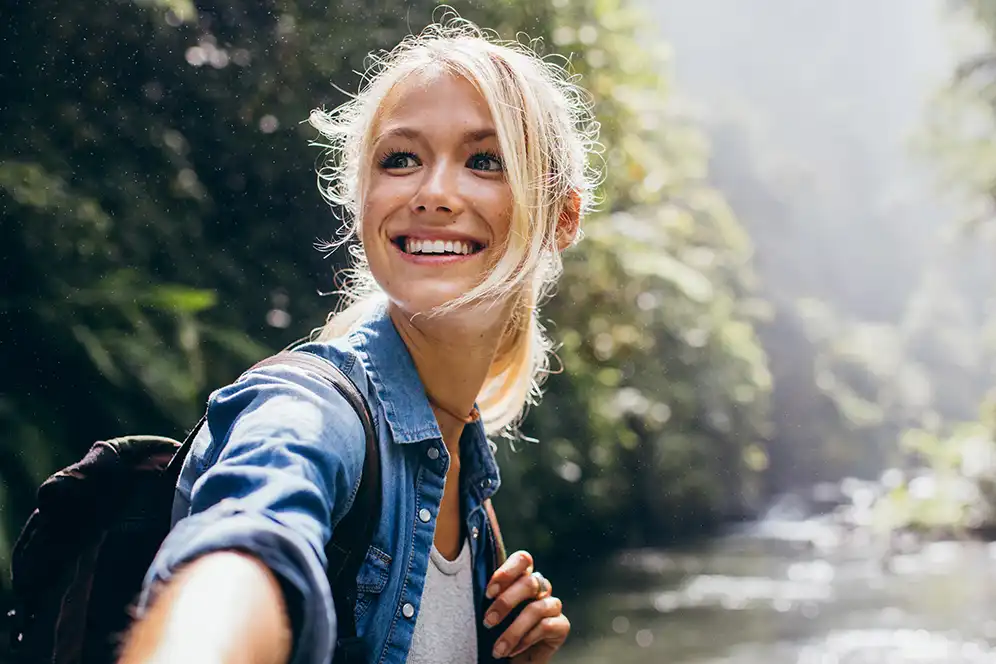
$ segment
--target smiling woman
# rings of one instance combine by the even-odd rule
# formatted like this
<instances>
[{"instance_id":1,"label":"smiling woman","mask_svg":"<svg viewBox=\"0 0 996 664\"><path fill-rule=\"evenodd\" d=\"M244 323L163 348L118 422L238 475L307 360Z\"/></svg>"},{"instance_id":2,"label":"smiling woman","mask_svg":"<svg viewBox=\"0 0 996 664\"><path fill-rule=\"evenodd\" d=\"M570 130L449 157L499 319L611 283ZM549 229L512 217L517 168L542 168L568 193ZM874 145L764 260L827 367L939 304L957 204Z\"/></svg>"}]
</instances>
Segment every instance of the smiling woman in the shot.
<instances>
[{"instance_id":1,"label":"smiling woman","mask_svg":"<svg viewBox=\"0 0 996 664\"><path fill-rule=\"evenodd\" d=\"M470 212L454 215L488 220L472 233L458 224L438 223L439 210L428 211L440 236L425 239L448 239L444 232L465 233L454 238L478 242L486 270L466 289L466 282L426 284L421 307L408 313L436 317L463 309L466 313L487 311L506 321L498 353L478 400L488 433L511 432L528 403L537 403L551 348L537 317L537 307L561 273L560 251L576 239L579 219L592 207L596 172L587 158L597 144L598 124L591 115L586 91L572 83L565 69L517 42L504 42L459 19L432 26L376 60L361 94L330 112L315 110L310 121L322 134L329 158L319 173L319 188L326 199L350 213L339 244L367 231L367 216L373 214L368 198L379 193L379 177L390 163L389 174L404 176L409 181L390 190L403 197L416 182L428 196L445 195L450 184L455 205L470 205ZM348 309L329 320L321 338L330 339L347 332L373 303L392 294L374 273L365 234L344 300Z\"/></svg>"},{"instance_id":2,"label":"smiling woman","mask_svg":"<svg viewBox=\"0 0 996 664\"><path fill-rule=\"evenodd\" d=\"M559 599L526 550L502 559L485 543L501 541L488 512L500 482L489 434L511 435L528 402L537 401L550 347L539 322L538 305L561 272L561 253L575 241L595 183L588 159L598 128L580 91L561 69L517 43L505 43L457 18L405 40L375 64L362 91L341 108L311 115L330 157L318 174L322 195L350 213L338 243L351 243L356 262L343 310L334 314L313 341L300 348L333 364L355 383L372 412L381 468L381 513L358 574L354 606L335 604L325 572L325 546L354 503L364 462L365 435L355 412L342 396L307 371L279 365L256 369L211 396L204 430L195 440L179 478L172 530L147 575L140 619L125 647L123 662L185 661L461 663L511 658L517 662L547 662L571 630ZM343 622L355 622L355 636L338 633Z\"/></svg>"},{"instance_id":3,"label":"smiling woman","mask_svg":"<svg viewBox=\"0 0 996 664\"><path fill-rule=\"evenodd\" d=\"M431 312L468 293L484 280L505 251L512 212L512 193L502 168L497 134L485 99L469 80L439 67L414 73L397 84L386 99L377 124L383 129L371 144L375 157L368 175L360 233L372 278L406 317ZM505 314L499 307L495 315Z\"/></svg>"}]
</instances>

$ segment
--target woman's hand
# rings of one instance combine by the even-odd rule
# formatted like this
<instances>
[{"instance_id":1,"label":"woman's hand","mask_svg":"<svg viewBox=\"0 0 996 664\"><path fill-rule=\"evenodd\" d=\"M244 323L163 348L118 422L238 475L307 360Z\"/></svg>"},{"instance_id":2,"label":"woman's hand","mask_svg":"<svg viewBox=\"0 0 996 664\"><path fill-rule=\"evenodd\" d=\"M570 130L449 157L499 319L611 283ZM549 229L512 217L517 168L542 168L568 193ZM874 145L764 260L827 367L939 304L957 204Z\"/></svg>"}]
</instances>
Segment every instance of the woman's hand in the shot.
<instances>
[{"instance_id":1,"label":"woman's hand","mask_svg":"<svg viewBox=\"0 0 996 664\"><path fill-rule=\"evenodd\" d=\"M292 649L292 637L283 594L276 577L263 563L249 555L232 551L219 551L204 555L185 566L159 592L145 617L135 622L128 635L118 664L154 664L166 662L181 662L193 664L282 664L288 662Z\"/></svg>"},{"instance_id":2,"label":"woman's hand","mask_svg":"<svg viewBox=\"0 0 996 664\"><path fill-rule=\"evenodd\" d=\"M492 627L502 622L512 610L524 602L529 602L497 641L493 653L496 658L512 658L516 664L545 664L565 641L570 631L570 621L562 614L562 602L552 595L552 586L542 575L534 571L532 557L528 552L520 551L511 555L492 577L487 589L487 597L495 599L485 618L485 626Z\"/></svg>"}]
</instances>

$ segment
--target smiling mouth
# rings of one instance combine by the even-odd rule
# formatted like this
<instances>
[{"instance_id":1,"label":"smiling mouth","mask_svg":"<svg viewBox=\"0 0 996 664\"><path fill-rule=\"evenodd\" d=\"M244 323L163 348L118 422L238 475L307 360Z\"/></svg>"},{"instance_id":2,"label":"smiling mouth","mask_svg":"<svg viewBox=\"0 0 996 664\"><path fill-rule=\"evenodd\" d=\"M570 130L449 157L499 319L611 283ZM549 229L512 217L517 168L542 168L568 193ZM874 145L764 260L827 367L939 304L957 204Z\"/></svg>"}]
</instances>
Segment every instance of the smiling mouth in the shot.
<instances>
[{"instance_id":1,"label":"smiling mouth","mask_svg":"<svg viewBox=\"0 0 996 664\"><path fill-rule=\"evenodd\" d=\"M392 241L404 254L415 255L442 255L462 256L476 254L484 250L484 245L470 240L450 240L413 238L406 236L399 236Z\"/></svg>"}]
</instances>

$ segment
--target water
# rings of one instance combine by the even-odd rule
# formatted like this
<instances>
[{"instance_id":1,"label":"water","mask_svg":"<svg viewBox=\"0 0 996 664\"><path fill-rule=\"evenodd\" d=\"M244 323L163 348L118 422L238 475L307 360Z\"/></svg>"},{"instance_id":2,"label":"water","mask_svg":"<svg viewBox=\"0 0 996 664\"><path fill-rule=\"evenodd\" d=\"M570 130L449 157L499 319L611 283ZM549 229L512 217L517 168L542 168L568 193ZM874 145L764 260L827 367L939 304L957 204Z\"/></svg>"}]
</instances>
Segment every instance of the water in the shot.
<instances>
[{"instance_id":1,"label":"water","mask_svg":"<svg viewBox=\"0 0 996 664\"><path fill-rule=\"evenodd\" d=\"M885 544L859 531L849 533L817 520L768 522L747 527L691 551L627 551L602 570L584 579L587 589L565 607L575 628L557 661L568 664L623 664L650 662L681 664L968 664L996 661L996 545L980 543L937 543L911 546L901 554L886 555Z\"/></svg>"}]
</instances>

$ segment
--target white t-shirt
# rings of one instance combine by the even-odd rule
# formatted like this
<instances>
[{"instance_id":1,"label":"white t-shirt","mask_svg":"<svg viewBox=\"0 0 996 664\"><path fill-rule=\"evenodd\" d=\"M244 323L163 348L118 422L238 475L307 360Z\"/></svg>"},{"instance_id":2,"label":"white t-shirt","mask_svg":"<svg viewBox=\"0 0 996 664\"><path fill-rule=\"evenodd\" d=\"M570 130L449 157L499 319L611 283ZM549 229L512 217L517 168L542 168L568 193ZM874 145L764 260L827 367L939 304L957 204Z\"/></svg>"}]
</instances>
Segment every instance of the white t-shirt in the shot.
<instances>
[{"instance_id":1,"label":"white t-shirt","mask_svg":"<svg viewBox=\"0 0 996 664\"><path fill-rule=\"evenodd\" d=\"M469 542L465 539L460 552L454 560L448 560L433 546L430 551L430 562L408 657L407 664L465 664L477 662L477 636L470 549Z\"/></svg>"}]
</instances>

